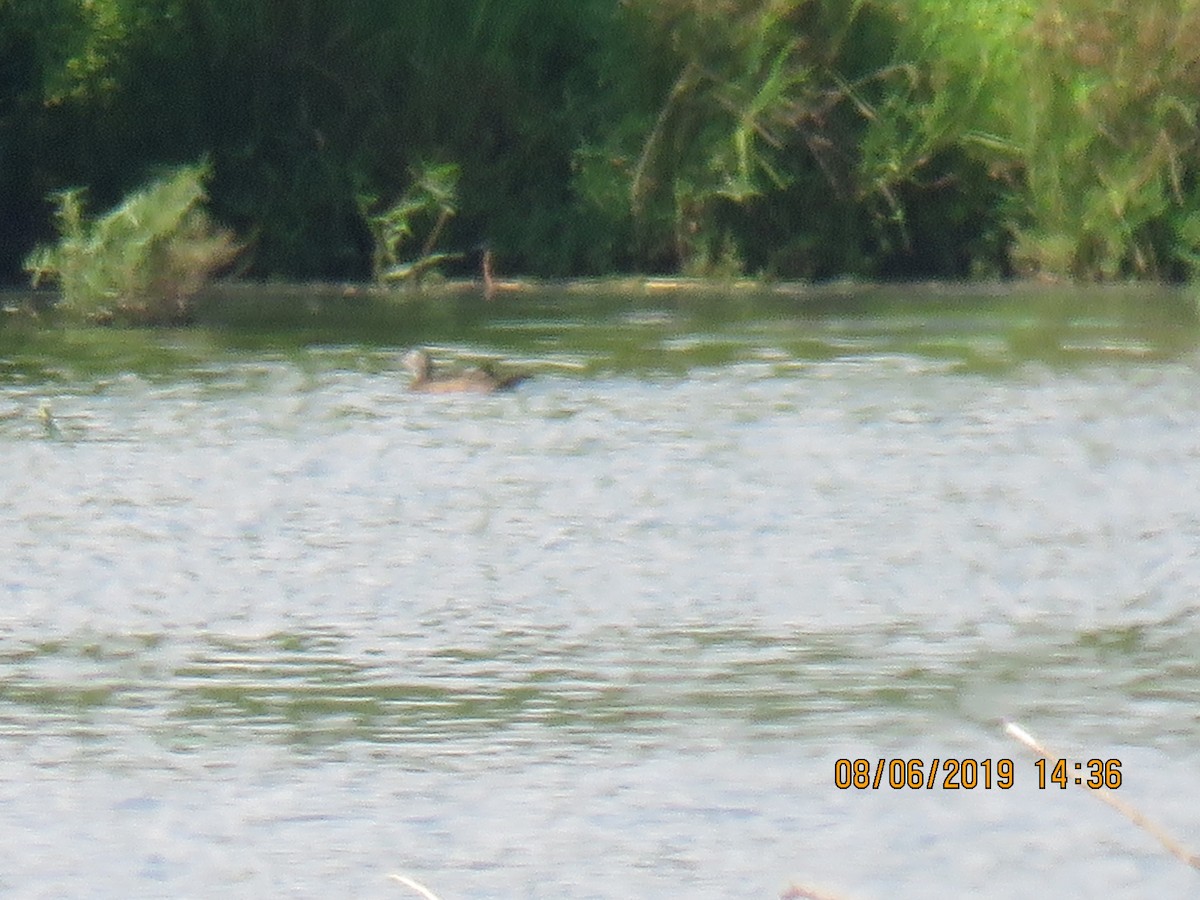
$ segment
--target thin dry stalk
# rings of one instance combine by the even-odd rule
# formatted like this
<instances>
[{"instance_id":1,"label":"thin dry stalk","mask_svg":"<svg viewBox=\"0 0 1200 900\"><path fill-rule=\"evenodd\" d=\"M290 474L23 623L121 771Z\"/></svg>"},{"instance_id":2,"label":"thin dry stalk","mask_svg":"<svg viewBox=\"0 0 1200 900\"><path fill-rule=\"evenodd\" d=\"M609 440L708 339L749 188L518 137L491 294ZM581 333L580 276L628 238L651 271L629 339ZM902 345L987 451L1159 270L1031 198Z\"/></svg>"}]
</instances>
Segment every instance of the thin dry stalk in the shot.
<instances>
[{"instance_id":1,"label":"thin dry stalk","mask_svg":"<svg viewBox=\"0 0 1200 900\"><path fill-rule=\"evenodd\" d=\"M791 885L781 895L780 900L842 900L835 895L811 887L800 885Z\"/></svg>"},{"instance_id":2,"label":"thin dry stalk","mask_svg":"<svg viewBox=\"0 0 1200 900\"><path fill-rule=\"evenodd\" d=\"M666 132L666 126L670 116L681 101L700 81L701 69L693 61L686 64L671 89L666 100L659 112L654 125L646 140L634 170L630 185L631 207L635 220L640 219L644 209L646 195L649 189L649 180L647 172Z\"/></svg>"},{"instance_id":3,"label":"thin dry stalk","mask_svg":"<svg viewBox=\"0 0 1200 900\"><path fill-rule=\"evenodd\" d=\"M1155 837L1167 851L1186 864L1194 868L1200 869L1200 857L1190 852L1163 828L1132 806L1114 795L1109 789L1104 787L1096 788L1084 785L1090 791L1101 800L1124 815L1136 825ZM1014 722L1006 722L1004 726L1006 733L1034 752L1053 763L1057 763L1060 757L1048 750L1026 731Z\"/></svg>"},{"instance_id":4,"label":"thin dry stalk","mask_svg":"<svg viewBox=\"0 0 1200 900\"><path fill-rule=\"evenodd\" d=\"M435 894L423 885L415 880L405 875L394 873L389 873L388 878L396 881L410 888L427 900L441 900Z\"/></svg>"}]
</instances>

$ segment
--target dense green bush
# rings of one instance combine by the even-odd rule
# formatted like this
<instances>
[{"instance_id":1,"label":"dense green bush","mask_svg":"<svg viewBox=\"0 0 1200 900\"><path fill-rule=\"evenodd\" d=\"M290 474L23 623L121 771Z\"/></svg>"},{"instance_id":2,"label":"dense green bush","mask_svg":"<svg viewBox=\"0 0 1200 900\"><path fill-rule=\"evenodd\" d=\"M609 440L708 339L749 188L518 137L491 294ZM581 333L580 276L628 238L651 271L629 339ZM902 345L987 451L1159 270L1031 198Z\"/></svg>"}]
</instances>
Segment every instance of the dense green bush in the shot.
<instances>
[{"instance_id":1,"label":"dense green bush","mask_svg":"<svg viewBox=\"0 0 1200 900\"><path fill-rule=\"evenodd\" d=\"M147 167L206 156L212 160L211 208L248 239L247 271L257 276L363 278L380 269L381 215L414 187L412 172L431 159L458 168L454 213L413 227L436 229L438 250L448 255L488 241L502 269L559 276L629 270L798 277L1034 274L1089 278L1187 276L1200 261L1200 190L1195 161L1200 80L1200 0L781 0L453 0L295 0L287 5L257 0L13 0L0 4L0 266L11 279L36 240L51 237L46 196L83 183L98 206L112 205L136 187Z\"/></svg>"}]
</instances>

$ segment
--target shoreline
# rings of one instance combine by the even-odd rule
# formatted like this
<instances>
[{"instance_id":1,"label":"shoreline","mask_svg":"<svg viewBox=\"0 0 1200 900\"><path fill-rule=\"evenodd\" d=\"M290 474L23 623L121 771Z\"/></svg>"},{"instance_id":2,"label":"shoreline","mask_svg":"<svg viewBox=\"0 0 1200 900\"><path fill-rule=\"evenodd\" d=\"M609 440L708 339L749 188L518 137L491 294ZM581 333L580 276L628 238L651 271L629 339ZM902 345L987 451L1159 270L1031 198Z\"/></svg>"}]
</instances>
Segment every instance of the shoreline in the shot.
<instances>
[{"instance_id":1,"label":"shoreline","mask_svg":"<svg viewBox=\"0 0 1200 900\"><path fill-rule=\"evenodd\" d=\"M566 279L513 278L493 281L489 288L482 279L450 279L409 286L383 285L371 282L217 280L203 287L190 302L192 324L218 326L258 325L301 326L317 321L351 324L404 322L411 317L466 316L473 318L543 313L573 308L577 302L619 308L657 307L665 304L696 307L719 316L724 308L732 314L746 303L764 303L774 314L880 316L911 311L948 314L1000 312L1073 319L1169 320L1200 325L1200 294L1192 285L1137 281L1095 284L1030 280L946 281L864 281L842 279L820 282L774 281L753 278L717 279L664 276L604 276ZM58 316L40 314L53 306L58 294L55 290L0 287L0 323L58 321Z\"/></svg>"}]
</instances>

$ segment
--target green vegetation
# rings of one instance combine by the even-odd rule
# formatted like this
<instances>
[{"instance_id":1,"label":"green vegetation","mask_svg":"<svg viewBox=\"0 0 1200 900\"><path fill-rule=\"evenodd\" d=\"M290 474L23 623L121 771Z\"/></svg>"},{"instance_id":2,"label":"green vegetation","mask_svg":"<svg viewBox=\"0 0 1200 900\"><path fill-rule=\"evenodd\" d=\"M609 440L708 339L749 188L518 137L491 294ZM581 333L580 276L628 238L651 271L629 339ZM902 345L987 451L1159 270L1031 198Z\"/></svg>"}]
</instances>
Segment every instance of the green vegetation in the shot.
<instances>
[{"instance_id":1,"label":"green vegetation","mask_svg":"<svg viewBox=\"0 0 1200 900\"><path fill-rule=\"evenodd\" d=\"M253 0L9 0L0 3L0 271L13 282L34 244L51 238L46 197L55 197L64 245L97 239L107 216L85 230L73 185L86 185L99 207L117 205L159 165L202 157L212 160L211 210L247 239L247 274L262 277L404 280L439 265L453 272L466 248L488 243L504 271L553 276L638 272L795 278L1033 276L1095 280L1190 277L1200 263L1200 0L744 0L455 0L300 0L282 5ZM122 281L105 262L100 282L80 289L148 312L154 277ZM54 267L68 294L87 279L61 254Z\"/></svg>"},{"instance_id":2,"label":"green vegetation","mask_svg":"<svg viewBox=\"0 0 1200 900\"><path fill-rule=\"evenodd\" d=\"M180 168L130 195L114 209L92 221L85 220L81 190L66 190L56 195L59 239L56 245L38 247L25 262L35 284L47 279L60 282L63 306L70 313L92 321L128 321L142 323L170 323L188 320L189 302L211 273L232 261L240 250L230 232L216 227L200 204L205 196L202 184L209 171L204 163Z\"/></svg>"},{"instance_id":3,"label":"green vegetation","mask_svg":"<svg viewBox=\"0 0 1200 900\"><path fill-rule=\"evenodd\" d=\"M1194 156L1200 100L1200 5L1190 0L1155 0L1133 7L1111 0L1018 0L1014 2L924 0L915 4L906 34L917 41L904 52L924 72L923 90L934 89L926 100L905 99L883 125L907 124L917 139L908 159L921 159L931 150L953 148L988 167L1001 190L998 198L1007 234L1012 238L1010 264L1019 272L1102 280L1127 276L1178 277L1191 274L1200 240Z\"/></svg>"},{"instance_id":4,"label":"green vegetation","mask_svg":"<svg viewBox=\"0 0 1200 900\"><path fill-rule=\"evenodd\" d=\"M443 262L456 258L458 254L434 253L433 249L447 224L456 213L457 184L460 176L459 166L453 165L422 165L413 169L413 184L395 203L382 209L379 198L370 194L360 194L357 199L359 209L373 237L372 274L378 282L394 282L418 280L428 271ZM416 222L423 218L431 219L432 223L418 257L401 263L399 249L415 236Z\"/></svg>"}]
</instances>

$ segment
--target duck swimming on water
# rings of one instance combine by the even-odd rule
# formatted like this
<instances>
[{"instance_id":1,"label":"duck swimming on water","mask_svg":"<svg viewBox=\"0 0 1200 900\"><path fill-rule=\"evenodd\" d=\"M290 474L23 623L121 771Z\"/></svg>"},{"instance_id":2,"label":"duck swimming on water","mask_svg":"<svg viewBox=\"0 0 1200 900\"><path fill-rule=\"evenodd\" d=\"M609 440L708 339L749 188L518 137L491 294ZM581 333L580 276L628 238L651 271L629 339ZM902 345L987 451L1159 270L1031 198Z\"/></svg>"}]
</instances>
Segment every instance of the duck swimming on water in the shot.
<instances>
[{"instance_id":1,"label":"duck swimming on water","mask_svg":"<svg viewBox=\"0 0 1200 900\"><path fill-rule=\"evenodd\" d=\"M434 372L433 362L429 354L423 349L415 349L405 355L404 363L412 377L410 390L429 393L489 393L511 389L528 377L522 374L501 377L484 368L473 368L454 375L443 375Z\"/></svg>"}]
</instances>

